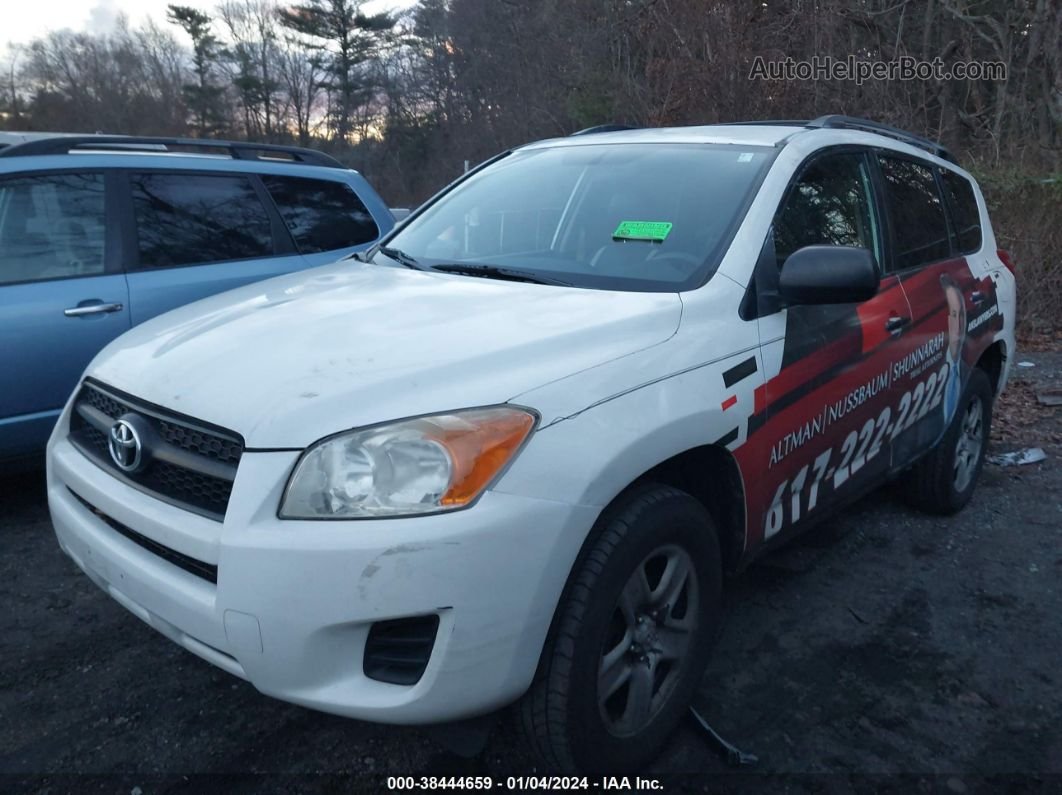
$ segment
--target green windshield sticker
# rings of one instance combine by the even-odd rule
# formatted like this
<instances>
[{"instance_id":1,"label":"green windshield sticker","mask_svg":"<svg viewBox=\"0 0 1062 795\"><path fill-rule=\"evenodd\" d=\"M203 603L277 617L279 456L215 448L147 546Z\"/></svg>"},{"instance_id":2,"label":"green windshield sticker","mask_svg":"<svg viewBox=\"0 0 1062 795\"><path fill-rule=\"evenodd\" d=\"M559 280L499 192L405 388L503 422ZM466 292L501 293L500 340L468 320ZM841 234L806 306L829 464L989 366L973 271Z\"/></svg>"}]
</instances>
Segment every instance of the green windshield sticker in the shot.
<instances>
[{"instance_id":1,"label":"green windshield sticker","mask_svg":"<svg viewBox=\"0 0 1062 795\"><path fill-rule=\"evenodd\" d=\"M635 221L622 221L611 236L616 240L638 240L656 242L663 242L669 234L673 225L669 222Z\"/></svg>"}]
</instances>

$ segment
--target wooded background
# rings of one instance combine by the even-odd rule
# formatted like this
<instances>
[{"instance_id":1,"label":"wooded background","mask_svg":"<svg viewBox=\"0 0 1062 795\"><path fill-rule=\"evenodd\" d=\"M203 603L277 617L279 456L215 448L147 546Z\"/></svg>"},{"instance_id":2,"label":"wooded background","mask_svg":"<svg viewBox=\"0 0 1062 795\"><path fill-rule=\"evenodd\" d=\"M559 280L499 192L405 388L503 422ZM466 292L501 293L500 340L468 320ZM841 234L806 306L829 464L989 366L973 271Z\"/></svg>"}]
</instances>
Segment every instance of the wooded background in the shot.
<instances>
[{"instance_id":1,"label":"wooded background","mask_svg":"<svg viewBox=\"0 0 1062 795\"><path fill-rule=\"evenodd\" d=\"M980 181L990 204L997 236L1018 263L1024 330L1056 331L1062 323L1062 6L1061 0L590 0L422 0L399 13L366 14L359 0L313 0L295 4L273 0L222 0L212 14L171 5L167 21L136 28L123 24L107 35L60 31L0 53L0 129L208 136L297 143L329 151L365 174L393 205L415 205L473 164L508 147L606 122L660 126L761 119L808 119L834 112L876 119L943 141ZM754 60L805 60L823 56L890 62L907 55L924 60L1002 62L1008 67L1006 80L770 81L749 79Z\"/></svg>"}]
</instances>

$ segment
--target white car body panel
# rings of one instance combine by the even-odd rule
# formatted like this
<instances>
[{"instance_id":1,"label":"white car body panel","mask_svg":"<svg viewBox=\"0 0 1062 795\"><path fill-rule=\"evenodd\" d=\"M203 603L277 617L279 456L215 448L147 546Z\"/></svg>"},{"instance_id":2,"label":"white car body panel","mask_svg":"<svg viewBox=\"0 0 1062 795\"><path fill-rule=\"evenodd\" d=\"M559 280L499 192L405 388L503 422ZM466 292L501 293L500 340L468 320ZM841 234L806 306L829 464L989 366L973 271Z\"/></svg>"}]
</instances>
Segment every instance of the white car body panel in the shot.
<instances>
[{"instance_id":1,"label":"white car body panel","mask_svg":"<svg viewBox=\"0 0 1062 795\"><path fill-rule=\"evenodd\" d=\"M682 308L678 295L665 293L620 293L505 282L342 261L335 264L250 285L191 304L132 329L101 352L87 372L115 388L136 392L139 398L239 432L250 448L301 448L338 431L426 413L501 403L536 386L664 342L677 331Z\"/></svg>"},{"instance_id":2,"label":"white car body panel","mask_svg":"<svg viewBox=\"0 0 1062 795\"><path fill-rule=\"evenodd\" d=\"M422 723L490 711L518 697L532 676L567 570L557 562L574 554L597 509L488 492L474 510L436 516L356 523L281 521L262 490L278 501L297 452L248 453L241 465L225 524L216 526L216 559L226 570L216 587L174 567L112 531L70 494L72 490L120 521L150 532L139 517L154 514L178 524L184 513L113 480L63 439L53 440L50 452L49 501L60 545L97 584L139 618L198 656L254 684L260 691L291 702L350 717L396 723ZM375 681L363 675L359 657L371 623L392 617L438 612L441 620L435 651L422 679L412 688ZM188 554L198 546L171 537L172 548Z\"/></svg>"}]
</instances>

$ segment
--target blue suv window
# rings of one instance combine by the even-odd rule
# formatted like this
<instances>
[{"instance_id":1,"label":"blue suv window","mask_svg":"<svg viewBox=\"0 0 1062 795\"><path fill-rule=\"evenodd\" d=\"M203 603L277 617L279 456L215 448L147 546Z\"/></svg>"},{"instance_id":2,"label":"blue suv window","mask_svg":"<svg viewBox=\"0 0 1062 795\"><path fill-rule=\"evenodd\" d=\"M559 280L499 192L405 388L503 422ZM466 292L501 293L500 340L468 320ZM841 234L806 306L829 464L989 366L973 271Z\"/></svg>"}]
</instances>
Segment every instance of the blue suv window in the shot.
<instances>
[{"instance_id":1,"label":"blue suv window","mask_svg":"<svg viewBox=\"0 0 1062 795\"><path fill-rule=\"evenodd\" d=\"M361 200L349 186L337 182L304 178L262 175L262 179L292 235L301 253L306 254L342 249L370 242L378 238L379 230L374 220Z\"/></svg>"},{"instance_id":2,"label":"blue suv window","mask_svg":"<svg viewBox=\"0 0 1062 795\"><path fill-rule=\"evenodd\" d=\"M237 175L156 174L133 174L131 178L141 269L145 269L269 257L274 253L269 215L249 178Z\"/></svg>"},{"instance_id":3,"label":"blue suv window","mask_svg":"<svg viewBox=\"0 0 1062 795\"><path fill-rule=\"evenodd\" d=\"M104 270L105 191L103 175L82 173L22 177L0 180L0 284L7 284L103 274Z\"/></svg>"}]
</instances>

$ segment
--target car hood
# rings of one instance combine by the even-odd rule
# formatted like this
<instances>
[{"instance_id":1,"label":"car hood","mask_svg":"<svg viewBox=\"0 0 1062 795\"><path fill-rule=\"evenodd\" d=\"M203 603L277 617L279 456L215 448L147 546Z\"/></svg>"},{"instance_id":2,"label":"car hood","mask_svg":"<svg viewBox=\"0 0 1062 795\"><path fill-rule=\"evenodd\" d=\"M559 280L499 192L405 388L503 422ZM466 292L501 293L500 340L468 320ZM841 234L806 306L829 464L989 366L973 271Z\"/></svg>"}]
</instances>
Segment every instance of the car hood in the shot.
<instances>
[{"instance_id":1,"label":"car hood","mask_svg":"<svg viewBox=\"0 0 1062 795\"><path fill-rule=\"evenodd\" d=\"M674 293L626 293L509 282L343 261L339 263L254 284L200 301L144 323L111 343L90 366L87 374L149 402L240 432L250 448L300 448L338 431L398 418L504 402L522 392L665 341L678 329L682 302Z\"/></svg>"}]
</instances>

